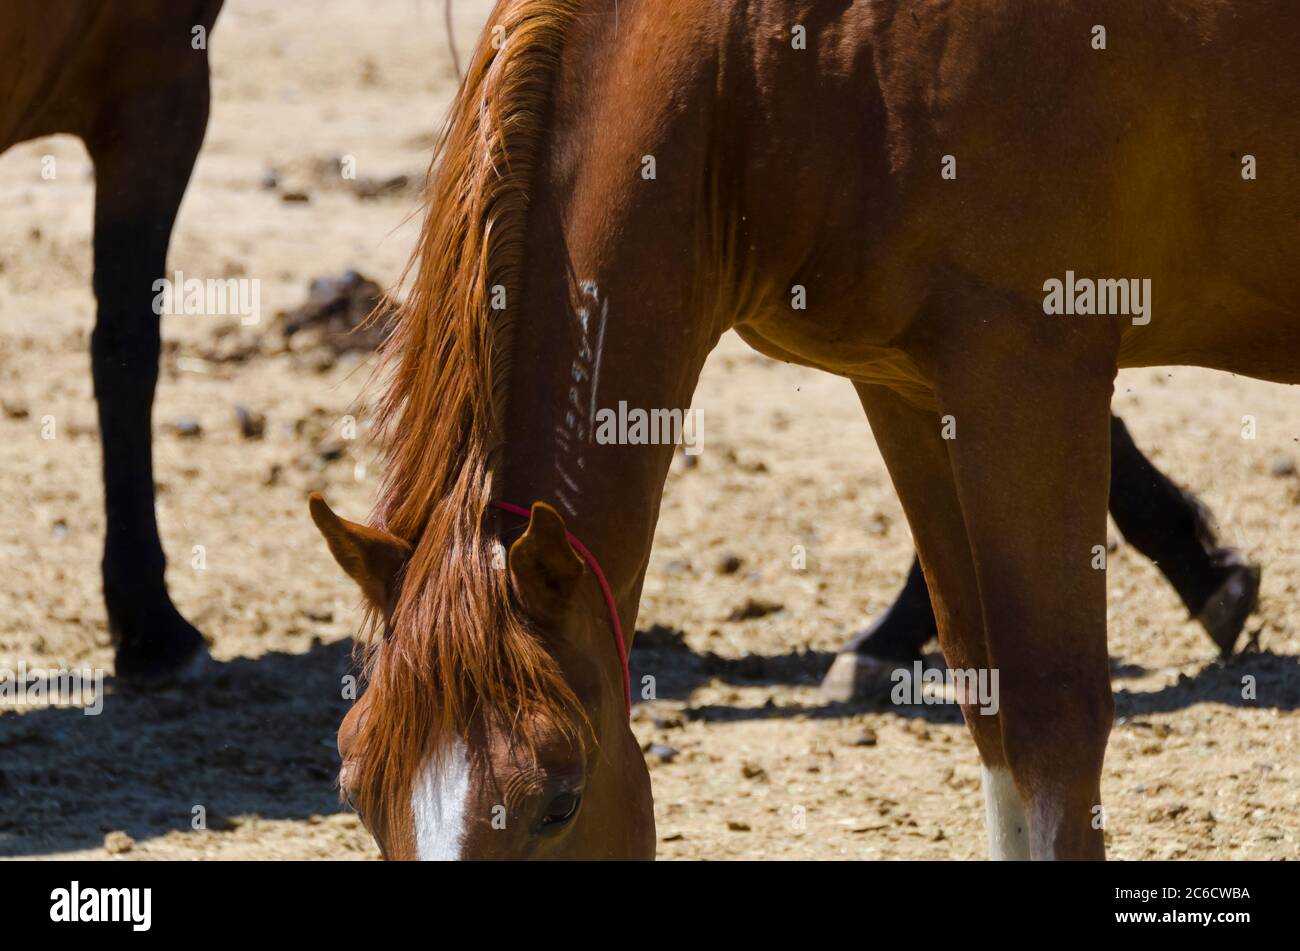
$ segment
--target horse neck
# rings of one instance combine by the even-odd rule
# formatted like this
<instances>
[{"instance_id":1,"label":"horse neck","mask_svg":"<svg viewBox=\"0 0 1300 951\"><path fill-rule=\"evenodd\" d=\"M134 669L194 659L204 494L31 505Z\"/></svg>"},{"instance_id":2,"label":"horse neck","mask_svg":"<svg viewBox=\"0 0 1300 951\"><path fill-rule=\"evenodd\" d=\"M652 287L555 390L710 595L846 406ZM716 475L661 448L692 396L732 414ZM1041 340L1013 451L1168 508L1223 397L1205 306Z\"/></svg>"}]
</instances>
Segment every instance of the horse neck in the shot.
<instances>
[{"instance_id":1,"label":"horse neck","mask_svg":"<svg viewBox=\"0 0 1300 951\"><path fill-rule=\"evenodd\" d=\"M552 233L545 223L533 228L523 285L524 305L513 321L508 392L494 496L525 506L539 500L548 502L562 514L567 526L599 560L615 595L624 629L631 633L666 476L676 447L670 443L631 444L601 439L617 427L599 425L613 415L666 410L685 420L702 365L720 333L691 311L686 262L671 264L671 256L642 256L644 248L607 244L602 237ZM555 249L567 249L569 261L556 260Z\"/></svg>"},{"instance_id":2,"label":"horse neck","mask_svg":"<svg viewBox=\"0 0 1300 951\"><path fill-rule=\"evenodd\" d=\"M708 110L667 110L665 105L689 96L707 102L717 78L703 57L688 70L651 70L633 95L618 77L664 52L651 5L633 12L647 23L626 22L612 44L608 24L596 16L571 22L554 85L554 111L546 123L528 198L528 222L521 246L517 300L510 302L504 376L507 382L493 494L523 506L542 499L557 507L571 530L599 560L615 594L625 630L631 631L674 445L605 443L595 437L601 411L687 411L705 358L734 317L731 230L717 227L726 203L717 188ZM650 156L661 172L645 172ZM679 49L681 62L696 62Z\"/></svg>"}]
</instances>

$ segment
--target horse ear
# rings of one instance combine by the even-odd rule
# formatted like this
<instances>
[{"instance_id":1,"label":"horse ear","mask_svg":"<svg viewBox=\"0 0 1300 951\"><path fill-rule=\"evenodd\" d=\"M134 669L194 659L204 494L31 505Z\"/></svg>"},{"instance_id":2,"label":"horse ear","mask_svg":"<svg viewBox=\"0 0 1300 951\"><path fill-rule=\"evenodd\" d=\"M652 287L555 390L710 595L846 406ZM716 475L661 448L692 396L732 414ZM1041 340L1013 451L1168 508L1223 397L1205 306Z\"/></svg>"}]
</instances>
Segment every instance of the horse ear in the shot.
<instances>
[{"instance_id":1,"label":"horse ear","mask_svg":"<svg viewBox=\"0 0 1300 951\"><path fill-rule=\"evenodd\" d=\"M349 576L355 580L371 603L386 611L395 592L397 577L413 550L408 543L388 533L340 518L329 507L319 493L313 492L309 498L309 508L313 521L325 539L334 558Z\"/></svg>"},{"instance_id":2,"label":"horse ear","mask_svg":"<svg viewBox=\"0 0 1300 951\"><path fill-rule=\"evenodd\" d=\"M537 619L547 620L558 618L564 611L584 571L585 563L569 543L563 519L555 509L543 502L534 502L527 531L510 547L509 566L512 583L526 610Z\"/></svg>"}]
</instances>

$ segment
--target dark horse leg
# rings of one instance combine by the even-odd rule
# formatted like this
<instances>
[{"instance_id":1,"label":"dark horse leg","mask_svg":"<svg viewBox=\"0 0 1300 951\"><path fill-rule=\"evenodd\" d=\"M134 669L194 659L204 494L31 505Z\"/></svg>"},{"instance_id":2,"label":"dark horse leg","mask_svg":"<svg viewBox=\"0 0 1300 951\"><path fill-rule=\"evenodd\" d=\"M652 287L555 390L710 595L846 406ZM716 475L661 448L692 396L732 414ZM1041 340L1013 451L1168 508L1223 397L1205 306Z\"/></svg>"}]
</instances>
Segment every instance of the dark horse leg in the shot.
<instances>
[{"instance_id":1,"label":"dark horse leg","mask_svg":"<svg viewBox=\"0 0 1300 951\"><path fill-rule=\"evenodd\" d=\"M1223 654L1230 654L1247 618L1257 605L1261 569L1249 563L1237 549L1217 544L1209 512L1196 496L1179 488L1139 451L1121 418L1111 414L1111 471L1110 512L1125 539L1158 567L1173 586L1192 617L1199 621ZM869 696L889 687L889 675L898 663L908 664L921 658L924 644L938 635L929 593L919 561L915 556L907 578L893 605L847 643L822 684L827 699L844 700Z\"/></svg>"},{"instance_id":2,"label":"dark horse leg","mask_svg":"<svg viewBox=\"0 0 1300 951\"><path fill-rule=\"evenodd\" d=\"M92 338L93 376L101 429L107 522L103 578L108 620L116 650L116 675L141 682L161 681L188 670L207 653L202 635L174 608L164 583L165 559L156 524L151 447L151 413L160 357L160 320L153 310L154 282L163 276L172 227L205 131L209 102L207 55L196 53L170 76L104 103L84 138L95 165L94 288L98 303L97 323Z\"/></svg>"},{"instance_id":3,"label":"dark horse leg","mask_svg":"<svg viewBox=\"0 0 1300 951\"><path fill-rule=\"evenodd\" d=\"M1178 487L1145 458L1118 417L1111 416L1112 462L1110 512L1125 539L1157 566L1174 587L1192 617L1199 621L1223 654L1230 655L1249 614L1257 607L1260 578L1260 566L1250 564L1238 550L1218 544L1210 513L1196 496Z\"/></svg>"}]
</instances>

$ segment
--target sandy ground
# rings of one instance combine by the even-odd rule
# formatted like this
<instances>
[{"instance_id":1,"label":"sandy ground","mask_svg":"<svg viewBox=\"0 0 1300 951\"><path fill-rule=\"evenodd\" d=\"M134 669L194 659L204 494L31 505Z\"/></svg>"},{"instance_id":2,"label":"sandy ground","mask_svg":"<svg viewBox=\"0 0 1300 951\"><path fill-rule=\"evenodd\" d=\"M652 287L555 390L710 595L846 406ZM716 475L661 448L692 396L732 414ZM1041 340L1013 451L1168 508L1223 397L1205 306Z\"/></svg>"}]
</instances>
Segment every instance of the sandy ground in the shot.
<instances>
[{"instance_id":1,"label":"sandy ground","mask_svg":"<svg viewBox=\"0 0 1300 951\"><path fill-rule=\"evenodd\" d=\"M985 854L976 754L952 706L823 705L815 685L844 636L891 601L911 558L907 526L848 383L766 360L728 337L711 359L697 393L709 440L698 466L673 468L642 608L633 668L659 677L660 701L636 709L637 737L678 750L669 763L650 753L662 858L975 858ZM168 347L155 415L158 505L174 601L209 637L220 668L208 683L146 696L111 690L101 717L69 709L0 712L0 856L112 858L375 858L368 835L336 802L334 737L359 601L305 517L305 493L320 487L339 511L359 517L371 504L376 474L364 442L363 360L318 369L292 355L269 352L236 364L204 360L221 319L175 317L163 321ZM1110 855L1121 858L1296 858L1300 834L1297 798L1300 683L1300 479L1281 462L1300 459L1300 393L1204 370L1126 371L1116 401L1141 445L1214 508L1225 531L1264 565L1262 611L1249 623L1259 648L1222 665L1155 569L1121 543L1110 560L1111 642L1119 714L1103 778ZM176 230L169 264L190 274L258 277L264 314L301 304L311 278L355 268L386 284L396 278L413 242L412 192L362 199L330 169L337 156L355 156L359 177L420 176L454 84L437 2L319 0L308 18L273 0L229 0L213 42L215 106L209 136ZM0 393L8 409L0 418L0 663L107 667L112 663L98 581L103 520L98 448L88 366L91 174L81 143L66 137L24 144L0 157ZM461 47L468 47L491 6L482 0L457 0ZM237 401L268 416L263 440L242 439L232 409ZM361 438L321 455L351 413L362 419ZM746 622L726 619L751 596L781 608ZM202 436L182 438L174 424L197 419ZM56 180L40 178L44 155L58 160ZM792 546L806 546L807 568L791 568ZM1242 416L1257 418L1257 438L1241 438ZM725 555L741 558L739 572L717 572ZM1255 700L1241 699L1244 677L1255 678ZM56 420L56 439L41 438L45 416ZM206 568L193 568L193 546L204 546ZM201 805L207 829L192 828Z\"/></svg>"}]
</instances>

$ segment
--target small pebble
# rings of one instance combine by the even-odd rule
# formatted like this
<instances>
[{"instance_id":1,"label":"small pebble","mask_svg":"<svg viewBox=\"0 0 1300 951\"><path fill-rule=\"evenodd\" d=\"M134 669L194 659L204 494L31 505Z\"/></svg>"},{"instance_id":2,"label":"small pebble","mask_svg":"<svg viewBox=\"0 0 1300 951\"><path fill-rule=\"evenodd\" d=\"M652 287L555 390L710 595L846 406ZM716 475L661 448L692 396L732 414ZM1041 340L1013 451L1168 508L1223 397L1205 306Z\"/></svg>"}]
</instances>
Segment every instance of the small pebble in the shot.
<instances>
[{"instance_id":1,"label":"small pebble","mask_svg":"<svg viewBox=\"0 0 1300 951\"><path fill-rule=\"evenodd\" d=\"M112 831L107 834L104 841L104 848L110 854L124 854L132 851L136 845L134 841L125 831Z\"/></svg>"},{"instance_id":2,"label":"small pebble","mask_svg":"<svg viewBox=\"0 0 1300 951\"><path fill-rule=\"evenodd\" d=\"M653 743L648 747L647 752L658 758L660 762L666 763L670 763L679 755L680 751L673 747L665 744Z\"/></svg>"},{"instance_id":3,"label":"small pebble","mask_svg":"<svg viewBox=\"0 0 1300 951\"><path fill-rule=\"evenodd\" d=\"M726 619L731 622L737 622L760 618L782 610L784 606L780 603L761 601L749 597L744 604L732 610Z\"/></svg>"},{"instance_id":4,"label":"small pebble","mask_svg":"<svg viewBox=\"0 0 1300 951\"><path fill-rule=\"evenodd\" d=\"M316 448L317 456L324 461L329 462L334 461L342 457L346 451L346 445L342 440L336 439L328 439L320 443Z\"/></svg>"},{"instance_id":5,"label":"small pebble","mask_svg":"<svg viewBox=\"0 0 1300 951\"><path fill-rule=\"evenodd\" d=\"M243 404L235 404L234 410L243 438L250 440L262 439L265 431L266 419L265 415L252 410Z\"/></svg>"}]
</instances>

